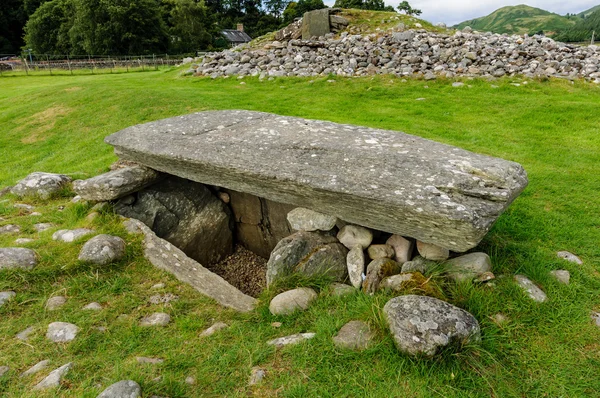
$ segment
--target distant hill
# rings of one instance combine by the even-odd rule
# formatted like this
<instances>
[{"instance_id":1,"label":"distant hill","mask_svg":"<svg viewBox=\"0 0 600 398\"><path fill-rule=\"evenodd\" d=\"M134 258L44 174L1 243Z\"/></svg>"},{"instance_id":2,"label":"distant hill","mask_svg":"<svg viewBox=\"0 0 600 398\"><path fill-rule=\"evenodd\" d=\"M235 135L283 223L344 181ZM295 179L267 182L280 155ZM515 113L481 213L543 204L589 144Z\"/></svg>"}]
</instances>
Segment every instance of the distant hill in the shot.
<instances>
[{"instance_id":1,"label":"distant hill","mask_svg":"<svg viewBox=\"0 0 600 398\"><path fill-rule=\"evenodd\" d=\"M579 18L573 17L569 18L537 8L524 5L509 6L498 9L487 16L465 21L455 26L456 28L461 29L467 26L479 31L490 31L496 33L521 34L530 34L542 31L546 34L551 34L555 32L565 30L574 25Z\"/></svg>"},{"instance_id":2,"label":"distant hill","mask_svg":"<svg viewBox=\"0 0 600 398\"><path fill-rule=\"evenodd\" d=\"M583 18L588 17L588 16L596 11L600 10L600 5L596 5L598 6L593 7L578 14L577 15L578 17Z\"/></svg>"},{"instance_id":3,"label":"distant hill","mask_svg":"<svg viewBox=\"0 0 600 398\"><path fill-rule=\"evenodd\" d=\"M578 22L575 25L557 33L553 38L556 40L566 42L589 42L593 36L593 32L595 32L595 38L600 40L600 6L595 11L585 16L585 18L577 18Z\"/></svg>"}]
</instances>

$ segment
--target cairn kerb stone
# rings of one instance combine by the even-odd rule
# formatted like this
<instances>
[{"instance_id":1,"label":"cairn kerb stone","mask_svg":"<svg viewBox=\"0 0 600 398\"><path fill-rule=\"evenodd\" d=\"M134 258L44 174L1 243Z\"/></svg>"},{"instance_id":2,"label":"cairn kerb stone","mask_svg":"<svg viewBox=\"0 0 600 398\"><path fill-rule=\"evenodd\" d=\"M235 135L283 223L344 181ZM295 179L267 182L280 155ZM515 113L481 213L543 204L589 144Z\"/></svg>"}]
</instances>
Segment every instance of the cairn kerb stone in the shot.
<instances>
[{"instance_id":1,"label":"cairn kerb stone","mask_svg":"<svg viewBox=\"0 0 600 398\"><path fill-rule=\"evenodd\" d=\"M160 180L161 174L149 168L141 166L133 166L121 168L84 180L77 180L73 182L73 189L81 198L91 201L106 201L115 200L140 190Z\"/></svg>"},{"instance_id":2,"label":"cairn kerb stone","mask_svg":"<svg viewBox=\"0 0 600 398\"><path fill-rule=\"evenodd\" d=\"M328 7L323 9L315 10L304 13L302 21L302 38L305 40L311 39L313 36L317 37L324 36L330 32L330 26L329 11Z\"/></svg>"},{"instance_id":3,"label":"cairn kerb stone","mask_svg":"<svg viewBox=\"0 0 600 398\"><path fill-rule=\"evenodd\" d=\"M398 132L255 112L230 110L201 112L129 127L106 138L121 158L137 162L151 168L195 181L253 194L275 201L308 208L313 208L346 221L383 231L413 238L458 252L463 252L477 245L499 216L527 185L527 176L522 166L516 163L471 152Z\"/></svg>"},{"instance_id":4,"label":"cairn kerb stone","mask_svg":"<svg viewBox=\"0 0 600 398\"><path fill-rule=\"evenodd\" d=\"M192 259L172 244L156 236L154 232L139 220L130 219L127 224L136 224L136 230L144 234L144 256L155 266L172 274L181 281L188 284L201 293L213 299L222 305L241 312L250 312L257 306L257 300L243 293L218 275L210 271Z\"/></svg>"},{"instance_id":5,"label":"cairn kerb stone","mask_svg":"<svg viewBox=\"0 0 600 398\"><path fill-rule=\"evenodd\" d=\"M47 199L52 195L58 192L71 182L71 178L65 175L40 172L34 172L18 182L11 190L12 193L20 197L31 196L37 196L43 199Z\"/></svg>"}]
</instances>

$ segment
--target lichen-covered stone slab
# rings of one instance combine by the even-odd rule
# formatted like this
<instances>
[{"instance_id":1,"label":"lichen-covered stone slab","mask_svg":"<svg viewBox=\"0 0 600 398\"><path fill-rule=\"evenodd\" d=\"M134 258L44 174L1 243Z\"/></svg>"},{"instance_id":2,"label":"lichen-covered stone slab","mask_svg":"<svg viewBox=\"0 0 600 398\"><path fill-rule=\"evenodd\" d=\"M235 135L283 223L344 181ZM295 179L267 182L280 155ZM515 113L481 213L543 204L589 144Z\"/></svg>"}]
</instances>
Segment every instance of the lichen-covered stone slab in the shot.
<instances>
[{"instance_id":1,"label":"lichen-covered stone slab","mask_svg":"<svg viewBox=\"0 0 600 398\"><path fill-rule=\"evenodd\" d=\"M83 200L98 201L105 201L114 200L135 192L159 180L161 176L158 172L149 168L141 166L131 166L117 169L91 178L86 180L77 180L73 182L73 189Z\"/></svg>"},{"instance_id":2,"label":"lichen-covered stone slab","mask_svg":"<svg viewBox=\"0 0 600 398\"><path fill-rule=\"evenodd\" d=\"M106 138L121 158L137 162L153 169L203 183L219 186L318 211L355 224L416 239L462 253L477 245L499 216L527 185L527 175L520 164L474 153L454 147L398 132L255 112L230 110L202 112L129 127Z\"/></svg>"}]
</instances>

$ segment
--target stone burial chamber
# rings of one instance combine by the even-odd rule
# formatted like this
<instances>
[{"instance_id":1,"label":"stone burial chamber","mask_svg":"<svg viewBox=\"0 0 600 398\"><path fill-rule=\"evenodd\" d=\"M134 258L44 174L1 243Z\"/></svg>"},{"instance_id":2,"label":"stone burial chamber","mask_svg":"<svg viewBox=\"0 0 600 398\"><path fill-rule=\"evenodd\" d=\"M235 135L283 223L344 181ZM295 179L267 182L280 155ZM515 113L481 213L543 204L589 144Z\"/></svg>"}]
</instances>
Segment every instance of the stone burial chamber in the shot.
<instances>
[{"instance_id":1,"label":"stone burial chamber","mask_svg":"<svg viewBox=\"0 0 600 398\"><path fill-rule=\"evenodd\" d=\"M115 212L133 219L128 228L145 234L146 255L155 265L168 270L222 304L242 311L251 309L256 301L239 291L234 299L221 297L223 292L237 289L210 271L210 267L232 255L236 243L268 260L263 278L269 283L296 271L310 274L327 273L339 282L350 282L358 288L366 277L369 292L375 291L385 270L399 270L403 263L412 261L414 247L425 260L446 260L450 252L461 253L475 248L496 220L527 185L527 174L518 163L479 154L399 132L241 110L200 112L129 127L105 138L121 160L134 164L85 181L74 181L74 189L83 199L114 202ZM365 270L365 255L378 264ZM388 264L381 258L387 258L395 264Z\"/></svg>"}]
</instances>

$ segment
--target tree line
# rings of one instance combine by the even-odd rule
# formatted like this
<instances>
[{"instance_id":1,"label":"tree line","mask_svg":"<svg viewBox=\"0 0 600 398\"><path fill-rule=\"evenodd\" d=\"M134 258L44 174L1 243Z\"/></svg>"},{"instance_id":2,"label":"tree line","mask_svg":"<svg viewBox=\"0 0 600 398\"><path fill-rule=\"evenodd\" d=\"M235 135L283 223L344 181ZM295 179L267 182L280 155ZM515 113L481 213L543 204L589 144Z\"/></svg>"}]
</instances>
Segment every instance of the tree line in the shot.
<instances>
[{"instance_id":1,"label":"tree line","mask_svg":"<svg viewBox=\"0 0 600 398\"><path fill-rule=\"evenodd\" d=\"M562 31L556 33L553 37L556 40L564 42L588 42L594 38L598 38L600 31L600 9L586 16L582 15L577 21L576 24Z\"/></svg>"},{"instance_id":2,"label":"tree line","mask_svg":"<svg viewBox=\"0 0 600 398\"><path fill-rule=\"evenodd\" d=\"M0 9L0 54L19 54L30 50L35 53L68 55L83 54L106 55L140 55L157 53L185 54L201 50L221 49L229 45L220 33L224 29L235 29L238 24L243 24L245 32L253 38L278 29L289 24L306 12L327 7L322 0L300 0L296 1L282 0L3 0L4 5ZM395 11L391 6L386 6L383 0L336 0L335 7ZM411 8L405 0L399 8L403 12L418 16L421 11Z\"/></svg>"}]
</instances>

